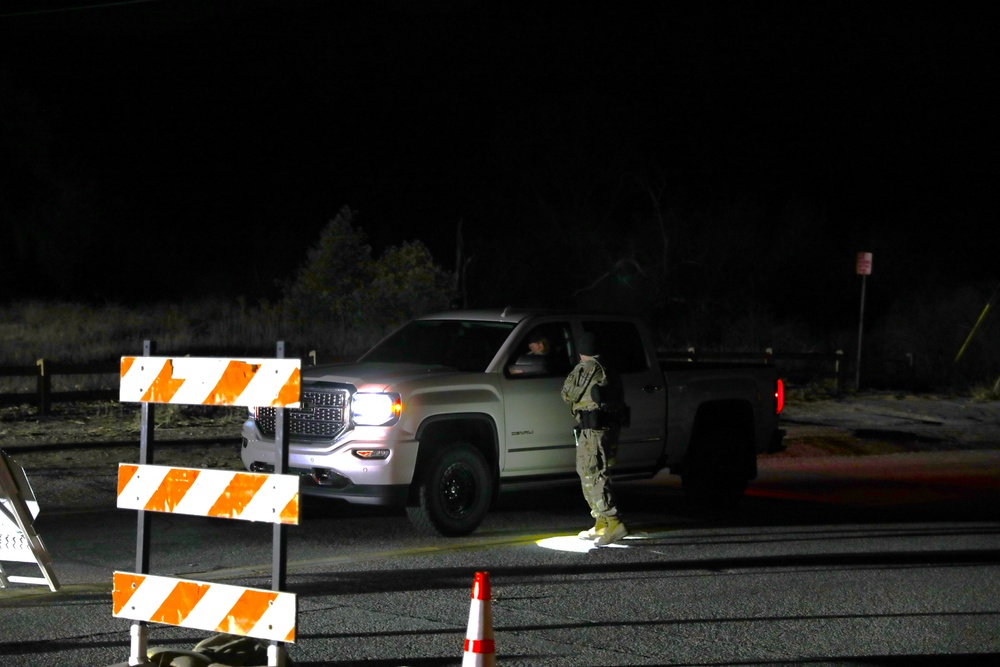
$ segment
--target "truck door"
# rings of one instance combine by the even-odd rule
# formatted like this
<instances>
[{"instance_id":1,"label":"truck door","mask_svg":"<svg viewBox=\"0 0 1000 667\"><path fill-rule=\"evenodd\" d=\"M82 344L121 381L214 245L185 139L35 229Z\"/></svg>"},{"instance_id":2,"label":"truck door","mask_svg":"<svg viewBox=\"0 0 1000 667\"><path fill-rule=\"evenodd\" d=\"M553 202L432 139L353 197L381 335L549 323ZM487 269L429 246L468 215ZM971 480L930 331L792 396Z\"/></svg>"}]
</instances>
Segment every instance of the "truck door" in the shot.
<instances>
[{"instance_id":1,"label":"truck door","mask_svg":"<svg viewBox=\"0 0 1000 667\"><path fill-rule=\"evenodd\" d=\"M562 385L572 366L569 348L569 326L565 323L553 322L539 325L530 331L517 345L515 351L506 364L502 375L507 449L503 472L507 475L516 475L520 473L543 474L575 472L575 442L573 436L574 419L569 408L562 400L560 394Z\"/></svg>"}]
</instances>

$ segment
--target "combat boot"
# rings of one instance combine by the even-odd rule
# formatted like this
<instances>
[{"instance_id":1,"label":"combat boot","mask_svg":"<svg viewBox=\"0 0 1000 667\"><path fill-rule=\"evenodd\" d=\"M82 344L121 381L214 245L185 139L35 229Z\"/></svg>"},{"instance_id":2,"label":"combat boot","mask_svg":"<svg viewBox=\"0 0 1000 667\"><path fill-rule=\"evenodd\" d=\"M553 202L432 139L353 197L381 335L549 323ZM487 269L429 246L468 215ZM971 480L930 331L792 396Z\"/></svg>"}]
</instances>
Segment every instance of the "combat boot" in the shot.
<instances>
[{"instance_id":1,"label":"combat boot","mask_svg":"<svg viewBox=\"0 0 1000 667\"><path fill-rule=\"evenodd\" d=\"M627 527L614 516L606 519L607 524L604 533L598 536L595 542L595 546L605 546L617 542L625 537L629 534Z\"/></svg>"},{"instance_id":2,"label":"combat boot","mask_svg":"<svg viewBox=\"0 0 1000 667\"><path fill-rule=\"evenodd\" d=\"M598 516L595 521L595 525L591 528L578 534L579 539L584 540L594 540L599 536L604 534L607 526L607 519L602 516Z\"/></svg>"}]
</instances>

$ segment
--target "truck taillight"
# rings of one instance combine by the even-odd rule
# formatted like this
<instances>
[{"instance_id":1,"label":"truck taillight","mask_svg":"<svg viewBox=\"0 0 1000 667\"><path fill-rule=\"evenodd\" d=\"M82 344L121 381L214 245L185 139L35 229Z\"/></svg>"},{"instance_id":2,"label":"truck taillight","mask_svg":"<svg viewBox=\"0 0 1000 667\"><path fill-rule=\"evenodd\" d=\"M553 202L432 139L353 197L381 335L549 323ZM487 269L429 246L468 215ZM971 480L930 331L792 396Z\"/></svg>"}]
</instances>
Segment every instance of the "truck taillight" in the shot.
<instances>
[{"instance_id":1,"label":"truck taillight","mask_svg":"<svg viewBox=\"0 0 1000 667\"><path fill-rule=\"evenodd\" d=\"M784 403L784 387L783 382L779 377L776 382L775 401L775 406L776 414L780 414L782 412Z\"/></svg>"}]
</instances>

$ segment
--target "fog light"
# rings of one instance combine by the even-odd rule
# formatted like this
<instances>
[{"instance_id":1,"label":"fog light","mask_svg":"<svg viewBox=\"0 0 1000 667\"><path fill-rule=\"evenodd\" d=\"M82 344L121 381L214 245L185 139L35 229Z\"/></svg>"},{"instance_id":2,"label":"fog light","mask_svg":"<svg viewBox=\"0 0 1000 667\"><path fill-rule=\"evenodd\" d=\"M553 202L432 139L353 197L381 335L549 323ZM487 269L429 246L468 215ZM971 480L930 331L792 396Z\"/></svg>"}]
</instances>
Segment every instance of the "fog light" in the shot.
<instances>
[{"instance_id":1,"label":"fog light","mask_svg":"<svg viewBox=\"0 0 1000 667\"><path fill-rule=\"evenodd\" d=\"M329 469L313 468L310 474L304 475L304 478L310 480L318 486L341 488L351 485L351 480Z\"/></svg>"},{"instance_id":2,"label":"fog light","mask_svg":"<svg viewBox=\"0 0 1000 667\"><path fill-rule=\"evenodd\" d=\"M379 448L381 449L356 449L352 450L353 455L360 459L371 460L380 460L388 458L390 451L389 449Z\"/></svg>"}]
</instances>

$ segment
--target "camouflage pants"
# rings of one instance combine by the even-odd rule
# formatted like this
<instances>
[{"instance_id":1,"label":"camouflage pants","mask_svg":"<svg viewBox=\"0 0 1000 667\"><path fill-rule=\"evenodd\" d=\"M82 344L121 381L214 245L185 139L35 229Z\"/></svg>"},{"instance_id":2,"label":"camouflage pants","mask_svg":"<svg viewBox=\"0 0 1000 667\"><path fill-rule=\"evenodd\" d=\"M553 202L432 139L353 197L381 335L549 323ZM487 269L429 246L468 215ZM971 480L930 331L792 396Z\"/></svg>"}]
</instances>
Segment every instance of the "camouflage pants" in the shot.
<instances>
[{"instance_id":1,"label":"camouflage pants","mask_svg":"<svg viewBox=\"0 0 1000 667\"><path fill-rule=\"evenodd\" d=\"M617 515L617 510L614 505L611 493L611 483L606 471L610 467L607 452L611 448L607 439L608 431L603 429L577 429L576 434L576 469L580 478L584 497L591 509L591 516L608 518Z\"/></svg>"}]
</instances>

